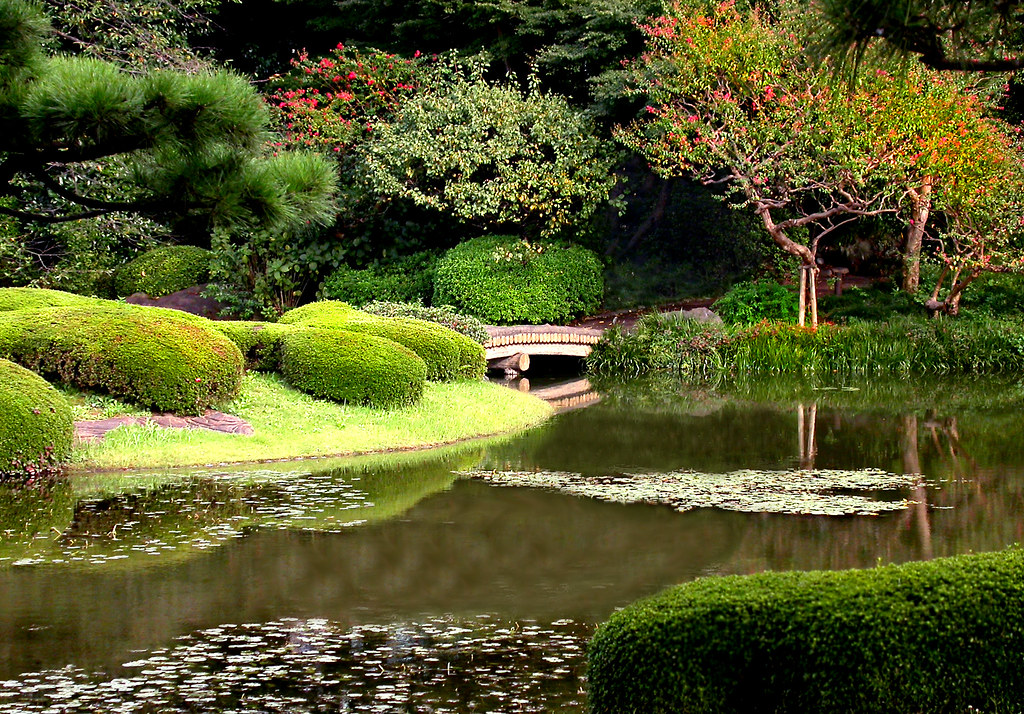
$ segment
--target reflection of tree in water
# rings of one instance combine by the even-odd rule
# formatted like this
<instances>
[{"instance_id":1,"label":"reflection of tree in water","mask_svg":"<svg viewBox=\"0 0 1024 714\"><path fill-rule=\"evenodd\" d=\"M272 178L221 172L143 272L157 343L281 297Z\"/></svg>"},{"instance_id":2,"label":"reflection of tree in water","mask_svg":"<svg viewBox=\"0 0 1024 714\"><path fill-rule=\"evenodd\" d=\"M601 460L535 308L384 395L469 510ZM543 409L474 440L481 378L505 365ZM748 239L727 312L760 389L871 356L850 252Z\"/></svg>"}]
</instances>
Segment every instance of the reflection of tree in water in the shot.
<instances>
[{"instance_id":1,"label":"reflection of tree in water","mask_svg":"<svg viewBox=\"0 0 1024 714\"><path fill-rule=\"evenodd\" d=\"M1012 447L1024 438L1019 422L1011 415L973 413L962 417L940 415L938 408L891 417L849 416L841 410L822 411L816 402L796 404L796 460L804 470L831 464L851 440L872 439L879 459L877 466L899 473L923 475L923 480L909 495L913 505L907 511L871 518L836 519L755 517L739 549L724 570L731 572L754 572L766 569L870 568L880 562L905 562L974 551L999 550L1024 539L1024 469Z\"/></svg>"}]
</instances>

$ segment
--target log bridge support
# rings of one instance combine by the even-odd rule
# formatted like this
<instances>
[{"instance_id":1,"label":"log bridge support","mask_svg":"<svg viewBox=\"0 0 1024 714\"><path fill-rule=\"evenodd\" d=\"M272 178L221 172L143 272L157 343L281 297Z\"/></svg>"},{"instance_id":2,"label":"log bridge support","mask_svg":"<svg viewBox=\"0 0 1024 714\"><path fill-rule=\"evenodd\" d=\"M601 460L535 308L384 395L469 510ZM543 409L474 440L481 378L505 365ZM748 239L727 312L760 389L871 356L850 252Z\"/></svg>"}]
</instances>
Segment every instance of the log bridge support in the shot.
<instances>
[{"instance_id":1,"label":"log bridge support","mask_svg":"<svg viewBox=\"0 0 1024 714\"><path fill-rule=\"evenodd\" d=\"M548 355L584 358L591 352L593 345L599 341L603 331L592 329L543 325L530 326L488 327L490 338L484 345L489 369L504 370L506 374L513 376L525 372L529 369L531 356Z\"/></svg>"}]
</instances>

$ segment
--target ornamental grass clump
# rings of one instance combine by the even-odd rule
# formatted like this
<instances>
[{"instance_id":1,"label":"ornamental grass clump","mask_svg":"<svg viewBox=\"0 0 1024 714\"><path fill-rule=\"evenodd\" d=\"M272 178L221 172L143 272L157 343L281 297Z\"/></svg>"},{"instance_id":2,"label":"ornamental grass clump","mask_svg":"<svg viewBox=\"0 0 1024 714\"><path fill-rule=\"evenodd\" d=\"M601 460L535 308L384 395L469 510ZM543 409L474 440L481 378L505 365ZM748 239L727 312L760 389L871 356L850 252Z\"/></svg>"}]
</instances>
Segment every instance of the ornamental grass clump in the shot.
<instances>
[{"instance_id":1,"label":"ornamental grass clump","mask_svg":"<svg viewBox=\"0 0 1024 714\"><path fill-rule=\"evenodd\" d=\"M422 396L427 372L426 364L412 351L388 339L341 330L308 328L283 336L281 344L281 373L292 386L313 396L346 403L386 408L412 404Z\"/></svg>"},{"instance_id":2,"label":"ornamental grass clump","mask_svg":"<svg viewBox=\"0 0 1024 714\"><path fill-rule=\"evenodd\" d=\"M0 477L30 477L51 472L67 458L71 450L74 430L70 405L56 390L40 377L27 369L0 358Z\"/></svg>"},{"instance_id":3,"label":"ornamental grass clump","mask_svg":"<svg viewBox=\"0 0 1024 714\"><path fill-rule=\"evenodd\" d=\"M243 371L243 358L235 344L212 328L203 319L166 310L108 303L100 305L0 312L0 355L45 376L51 376L76 387L107 392L148 409L185 414L201 414L208 408L233 397L239 389Z\"/></svg>"},{"instance_id":4,"label":"ornamental grass clump","mask_svg":"<svg viewBox=\"0 0 1024 714\"><path fill-rule=\"evenodd\" d=\"M936 319L897 317L885 322L853 322L843 326L823 324L815 329L783 323L763 322L747 326L719 326L688 321L671 321L659 316L648 316L639 321L633 335L608 331L587 360L588 368L596 374L637 374L652 370L677 371L695 375L781 373L803 374L824 373L859 374L935 374L939 375L1012 373L1024 369L1024 332L1019 323L945 318Z\"/></svg>"},{"instance_id":5,"label":"ornamental grass clump","mask_svg":"<svg viewBox=\"0 0 1024 714\"><path fill-rule=\"evenodd\" d=\"M592 714L620 714L624 712L745 714L772 713L918 714L922 712L1019 712L1024 705L1021 671L1024 640L1024 551L1017 548L1003 552L964 556L859 571L763 573L759 575L703 578L638 602L615 614L596 633L590 646L589 697Z\"/></svg>"}]
</instances>

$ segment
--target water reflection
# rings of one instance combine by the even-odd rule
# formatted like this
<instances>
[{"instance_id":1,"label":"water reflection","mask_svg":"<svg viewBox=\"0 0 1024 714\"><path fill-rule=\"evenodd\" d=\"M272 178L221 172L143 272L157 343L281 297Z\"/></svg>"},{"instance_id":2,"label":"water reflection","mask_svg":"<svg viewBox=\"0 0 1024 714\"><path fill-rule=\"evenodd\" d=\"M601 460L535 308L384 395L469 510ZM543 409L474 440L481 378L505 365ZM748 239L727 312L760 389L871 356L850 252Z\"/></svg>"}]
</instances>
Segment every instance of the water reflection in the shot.
<instances>
[{"instance_id":1,"label":"water reflection","mask_svg":"<svg viewBox=\"0 0 1024 714\"><path fill-rule=\"evenodd\" d=\"M564 658L565 642L582 643L590 627L632 600L701 575L756 572L767 569L849 568L1001 548L1024 539L1024 424L1020 418L1020 384L870 383L855 386L772 382L746 384L604 386L600 403L561 415L549 425L512 441L410 460L366 460L331 469L288 467L273 472L168 474L84 478L28 489L0 488L0 678L20 682L0 690L0 704L13 711L36 695L22 694L33 676L40 687L70 682L83 698L108 696L118 678L134 681L121 665L168 655L178 637L184 647L209 648L224 623L252 623L252 631L230 630L275 661L286 679L295 674L285 631L315 621L340 642L324 681L342 681L344 671L364 671L343 643L378 635L384 638L370 662L400 633L419 648L435 630L450 633L466 658L491 647L517 649L498 630L529 621L546 654L529 666L545 668L543 657ZM871 469L923 476L909 510L869 517L824 517L732 513L708 508L681 514L664 507L613 504L542 490L507 489L455 478L453 472L475 468L570 471L587 475L683 470L723 473L741 469ZM578 674L546 680L544 693L523 683L507 686L535 704L505 706L479 693L455 698L426 658L408 688L394 671L364 686L309 684L326 698L308 706L341 707L342 688L351 710L374 711L380 691L391 691L415 711L429 711L412 692L434 689L442 694L429 702L435 711L469 711L473 707L539 712L536 701L578 711ZM153 669L169 686L156 688L172 710L191 701L178 689L211 673L200 662L192 669L183 654L174 670ZM495 688L503 665L482 657ZM551 639L565 620L574 623L571 639ZM267 712L291 702L255 698ZM227 682L223 703L243 691ZM64 674L29 674L70 666ZM428 647L422 657L447 661ZM498 624L475 627L481 615Z\"/></svg>"}]
</instances>

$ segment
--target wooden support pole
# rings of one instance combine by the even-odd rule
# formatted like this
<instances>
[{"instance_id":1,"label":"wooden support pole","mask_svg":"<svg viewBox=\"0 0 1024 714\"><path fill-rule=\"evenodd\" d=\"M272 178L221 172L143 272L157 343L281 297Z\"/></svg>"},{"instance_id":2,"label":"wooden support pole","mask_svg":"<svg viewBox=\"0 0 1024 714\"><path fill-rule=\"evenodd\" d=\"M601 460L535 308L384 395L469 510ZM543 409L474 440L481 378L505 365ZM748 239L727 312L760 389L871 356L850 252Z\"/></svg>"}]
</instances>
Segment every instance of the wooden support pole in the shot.
<instances>
[{"instance_id":1,"label":"wooden support pole","mask_svg":"<svg viewBox=\"0 0 1024 714\"><path fill-rule=\"evenodd\" d=\"M809 276L810 298L809 298L811 313L811 326L816 328L818 324L817 307L817 294L816 289L818 268L812 265L808 270Z\"/></svg>"},{"instance_id":2,"label":"wooden support pole","mask_svg":"<svg viewBox=\"0 0 1024 714\"><path fill-rule=\"evenodd\" d=\"M805 326L806 300L806 274L807 276L806 266L802 265L799 268L799 287L798 310L798 326Z\"/></svg>"}]
</instances>

